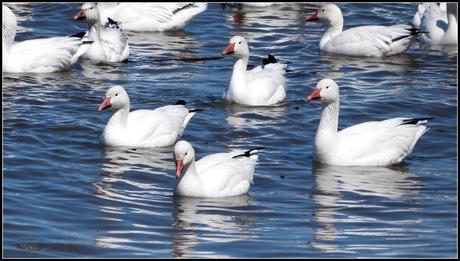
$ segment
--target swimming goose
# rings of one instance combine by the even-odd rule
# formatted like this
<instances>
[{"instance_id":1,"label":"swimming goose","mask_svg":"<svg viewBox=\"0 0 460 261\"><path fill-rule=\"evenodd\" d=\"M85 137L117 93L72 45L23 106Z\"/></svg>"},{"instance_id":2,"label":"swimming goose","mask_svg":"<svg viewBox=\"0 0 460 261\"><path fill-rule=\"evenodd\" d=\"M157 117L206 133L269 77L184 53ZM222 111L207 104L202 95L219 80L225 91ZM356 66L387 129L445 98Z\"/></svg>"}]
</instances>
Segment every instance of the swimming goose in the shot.
<instances>
[{"instance_id":1,"label":"swimming goose","mask_svg":"<svg viewBox=\"0 0 460 261\"><path fill-rule=\"evenodd\" d=\"M190 22L193 17L207 9L207 3L126 3L106 2L104 3L98 3L98 8L101 14L100 18L102 24L106 23L108 17L116 21L120 22L120 26L123 30L138 31L165 31L182 29Z\"/></svg>"},{"instance_id":2,"label":"swimming goose","mask_svg":"<svg viewBox=\"0 0 460 261\"><path fill-rule=\"evenodd\" d=\"M224 197L235 196L247 193L253 181L253 175L258 158L257 152L262 148L256 148L245 151L243 150L236 150L226 153L218 153L209 155L195 162L195 152L191 144L184 140L177 142L174 148L174 153L176 161L176 176L178 183L175 192L176 195L194 197Z\"/></svg>"},{"instance_id":3,"label":"swimming goose","mask_svg":"<svg viewBox=\"0 0 460 261\"><path fill-rule=\"evenodd\" d=\"M421 31L428 32L422 35L419 39L420 43L428 45L457 45L457 32L458 28L457 13L457 3L447 3L446 11L443 11L440 6L434 3L428 3L425 11L421 19L420 28Z\"/></svg>"},{"instance_id":4,"label":"swimming goose","mask_svg":"<svg viewBox=\"0 0 460 261\"><path fill-rule=\"evenodd\" d=\"M98 110L101 111L110 108L112 109L112 115L104 129L101 140L104 145L114 146L145 147L164 147L173 145L181 136L189 121L198 110L189 110L184 106L185 102L179 102L175 105L169 105L152 110L140 110L130 111L130 101L128 95L122 86L112 86L106 93L105 99L100 105Z\"/></svg>"},{"instance_id":5,"label":"swimming goose","mask_svg":"<svg viewBox=\"0 0 460 261\"><path fill-rule=\"evenodd\" d=\"M393 118L388 120L367 122L352 126L338 132L339 104L339 87L332 79L324 79L319 81L316 87L313 91L307 98L308 101L315 100L320 100L323 108L318 129L315 138L315 156L317 161L331 165L350 166L384 166L399 163L411 153L417 141L429 128L420 124L426 122L429 118Z\"/></svg>"},{"instance_id":6,"label":"swimming goose","mask_svg":"<svg viewBox=\"0 0 460 261\"><path fill-rule=\"evenodd\" d=\"M82 46L82 42L79 38L73 37L56 37L28 40L20 42L14 42L17 26L17 22L15 14L6 6L2 4L2 72L19 73L48 73L62 71L70 69L71 65L76 62L80 55L77 51Z\"/></svg>"},{"instance_id":7,"label":"swimming goose","mask_svg":"<svg viewBox=\"0 0 460 261\"><path fill-rule=\"evenodd\" d=\"M93 41L92 45L84 51L82 58L105 62L122 62L127 61L129 54L129 47L126 35L122 31L119 27L119 23L112 19L108 18L108 21L102 27L100 21L100 16L97 3L84 3L81 8L81 9L74 17L75 20L85 20L88 24L88 31L83 38Z\"/></svg>"},{"instance_id":8,"label":"swimming goose","mask_svg":"<svg viewBox=\"0 0 460 261\"><path fill-rule=\"evenodd\" d=\"M403 24L390 26L362 26L356 27L343 31L343 17L340 8L334 4L325 4L320 7L317 12L307 18L307 21L322 21L326 23L328 27L319 44L320 50L331 53L355 56L375 56L379 57L392 55L404 52L408 49L411 43L420 35L420 31L412 26Z\"/></svg>"},{"instance_id":9,"label":"swimming goose","mask_svg":"<svg viewBox=\"0 0 460 261\"><path fill-rule=\"evenodd\" d=\"M247 67L249 59L249 49L248 44L245 38L241 36L235 36L230 39L229 44L222 52L222 55L232 54L236 59L233 67L233 71L229 87L223 97L228 101L245 105L254 106L274 105L284 100L286 96L286 84L284 76L286 64L268 63L263 66L259 66L251 70L247 71ZM269 62L274 60L270 58L265 61Z\"/></svg>"}]
</instances>

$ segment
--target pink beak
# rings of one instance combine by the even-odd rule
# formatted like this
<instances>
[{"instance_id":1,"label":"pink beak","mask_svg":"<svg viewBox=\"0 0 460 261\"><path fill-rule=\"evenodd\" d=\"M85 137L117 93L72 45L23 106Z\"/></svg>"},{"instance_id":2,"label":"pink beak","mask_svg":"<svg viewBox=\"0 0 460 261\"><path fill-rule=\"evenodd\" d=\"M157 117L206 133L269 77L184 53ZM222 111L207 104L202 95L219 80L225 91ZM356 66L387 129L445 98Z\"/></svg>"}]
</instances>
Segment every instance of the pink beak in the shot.
<instances>
[{"instance_id":1,"label":"pink beak","mask_svg":"<svg viewBox=\"0 0 460 261\"><path fill-rule=\"evenodd\" d=\"M74 20L82 20L86 18L86 16L84 10L80 10L74 17Z\"/></svg>"},{"instance_id":2,"label":"pink beak","mask_svg":"<svg viewBox=\"0 0 460 261\"><path fill-rule=\"evenodd\" d=\"M320 93L321 89L314 89L311 94L307 97L308 102L309 101L317 99L320 99L321 98Z\"/></svg>"},{"instance_id":3,"label":"pink beak","mask_svg":"<svg viewBox=\"0 0 460 261\"><path fill-rule=\"evenodd\" d=\"M230 43L222 52L221 54L223 55L230 54L234 52L235 43Z\"/></svg>"},{"instance_id":4,"label":"pink beak","mask_svg":"<svg viewBox=\"0 0 460 261\"><path fill-rule=\"evenodd\" d=\"M112 104L110 102L110 97L106 97L108 98L105 98L103 102L100 105L98 109L98 111L101 111L112 107Z\"/></svg>"},{"instance_id":5,"label":"pink beak","mask_svg":"<svg viewBox=\"0 0 460 261\"><path fill-rule=\"evenodd\" d=\"M319 20L318 15L318 11L315 12L315 13L307 18L306 19L307 23L309 21L317 21Z\"/></svg>"},{"instance_id":6,"label":"pink beak","mask_svg":"<svg viewBox=\"0 0 460 261\"><path fill-rule=\"evenodd\" d=\"M182 170L183 168L183 160L178 160L180 161L176 161L176 179L180 179Z\"/></svg>"}]
</instances>

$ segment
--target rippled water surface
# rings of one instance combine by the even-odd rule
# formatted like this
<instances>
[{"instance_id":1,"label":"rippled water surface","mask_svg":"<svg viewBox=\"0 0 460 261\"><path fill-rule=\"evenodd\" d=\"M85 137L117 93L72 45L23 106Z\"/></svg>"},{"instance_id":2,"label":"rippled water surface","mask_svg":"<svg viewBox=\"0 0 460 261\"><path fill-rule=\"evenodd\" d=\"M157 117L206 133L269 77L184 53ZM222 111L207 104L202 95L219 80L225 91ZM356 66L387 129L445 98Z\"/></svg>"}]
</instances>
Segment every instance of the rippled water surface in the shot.
<instances>
[{"instance_id":1,"label":"rippled water surface","mask_svg":"<svg viewBox=\"0 0 460 261\"><path fill-rule=\"evenodd\" d=\"M426 50L414 44L406 54L383 59L350 58L320 53L318 44L324 30L321 24L306 24L303 19L316 7L312 4L292 4L256 9L246 9L242 21L234 21L235 8L210 3L207 11L199 15L181 32L128 34L131 50L130 63L117 65L86 62L78 63L68 72L38 75L4 74L2 86L3 100L3 255L9 257L202 257L456 257L457 250L457 48ZM110 115L109 111L97 112L107 89L114 84L122 84L130 96L132 109L151 109L184 99L190 107L203 109L190 122L182 137L194 145L198 157L235 148L264 146L249 194L235 198L215 199L180 198L172 196L176 181L171 149L114 149L99 145L99 137ZM334 78L341 88L341 111L339 129L365 121L402 116L435 118L427 124L432 128L419 140L412 154L402 165L389 168L348 168L314 164L312 160L313 143L321 110L319 103L306 103L305 99L319 80L326 77ZM242 35L250 41L250 65L258 65L268 53L274 54L280 62L288 63L286 105L270 108L248 108L224 103L220 97L230 81L233 58L220 59L220 53L233 35ZM13 7L21 26L15 40L72 34L85 29L84 24L71 20L81 4L34 3ZM417 4L341 4L346 27L368 24L392 24L410 22Z\"/></svg>"}]
</instances>

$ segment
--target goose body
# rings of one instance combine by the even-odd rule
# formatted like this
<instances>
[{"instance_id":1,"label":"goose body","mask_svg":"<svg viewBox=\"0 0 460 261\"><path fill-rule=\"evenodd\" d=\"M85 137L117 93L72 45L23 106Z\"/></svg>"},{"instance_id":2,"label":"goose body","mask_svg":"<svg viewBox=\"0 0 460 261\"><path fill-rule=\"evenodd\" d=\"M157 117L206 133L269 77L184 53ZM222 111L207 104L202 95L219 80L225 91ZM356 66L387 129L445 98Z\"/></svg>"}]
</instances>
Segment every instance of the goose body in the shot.
<instances>
[{"instance_id":1,"label":"goose body","mask_svg":"<svg viewBox=\"0 0 460 261\"><path fill-rule=\"evenodd\" d=\"M88 24L88 30L83 37L84 40L90 41L93 43L82 51L82 58L87 59L105 62L122 62L127 61L129 54L129 46L127 37L120 28L118 22L112 19L108 18L106 23L102 26L100 22L100 16L97 4L91 3L86 3L82 5L81 9L74 17L75 20L85 20Z\"/></svg>"},{"instance_id":2,"label":"goose body","mask_svg":"<svg viewBox=\"0 0 460 261\"><path fill-rule=\"evenodd\" d=\"M183 104L169 105L152 110L140 110L130 111L130 103L128 95L122 86L115 86L106 91L106 97L99 107L99 111L111 108L113 113L104 129L101 140L104 145L114 146L145 147L164 147L173 145L181 136L189 121L196 112L188 109Z\"/></svg>"},{"instance_id":3,"label":"goose body","mask_svg":"<svg viewBox=\"0 0 460 261\"><path fill-rule=\"evenodd\" d=\"M286 81L284 77L286 64L269 63L264 66L259 66L248 71L247 66L249 59L249 50L247 42L245 38L240 36L236 36L231 38L228 46L222 52L223 55L230 54L234 55L236 58L230 83L228 90L224 93L224 97L227 101L250 106L258 106L273 105L284 101L286 96Z\"/></svg>"},{"instance_id":4,"label":"goose body","mask_svg":"<svg viewBox=\"0 0 460 261\"><path fill-rule=\"evenodd\" d=\"M206 156L195 162L195 153L191 144L186 141L182 140L177 142L174 148L174 152L176 160L176 176L178 183L175 191L175 195L193 197L225 197L241 195L247 193L253 180L253 175L258 158L258 149L245 150L236 150L226 153L218 153Z\"/></svg>"},{"instance_id":5,"label":"goose body","mask_svg":"<svg viewBox=\"0 0 460 261\"><path fill-rule=\"evenodd\" d=\"M331 53L355 56L372 56L379 57L392 55L405 52L416 38L420 35L420 31L412 26L403 24L390 26L362 26L356 27L343 31L343 17L340 8L334 4L325 4L320 7L317 12L307 18L307 21L322 21L326 23L328 27L319 44L320 50Z\"/></svg>"},{"instance_id":6,"label":"goose body","mask_svg":"<svg viewBox=\"0 0 460 261\"><path fill-rule=\"evenodd\" d=\"M380 121L375 121L367 122L352 126L338 132L339 100L339 89L337 84L331 79L323 79L318 84L316 88L307 99L309 100L321 100L323 108L319 126L315 138L315 156L317 161L331 165L352 166L385 166L399 163L411 153L417 141L429 128L420 124L426 122L429 118L396 118Z\"/></svg>"},{"instance_id":7,"label":"goose body","mask_svg":"<svg viewBox=\"0 0 460 261\"><path fill-rule=\"evenodd\" d=\"M105 3L99 3L98 6L101 14L100 18L102 24L106 23L108 17L119 22L122 29L130 31L165 31L182 29L191 21L193 17L207 9L207 3L123 3L107 2Z\"/></svg>"},{"instance_id":8,"label":"goose body","mask_svg":"<svg viewBox=\"0 0 460 261\"><path fill-rule=\"evenodd\" d=\"M82 41L76 37L56 37L28 40L20 42L14 42L17 26L17 22L15 14L6 6L2 4L2 71L13 73L49 73L67 70L76 62L80 55L78 51L82 45Z\"/></svg>"}]
</instances>

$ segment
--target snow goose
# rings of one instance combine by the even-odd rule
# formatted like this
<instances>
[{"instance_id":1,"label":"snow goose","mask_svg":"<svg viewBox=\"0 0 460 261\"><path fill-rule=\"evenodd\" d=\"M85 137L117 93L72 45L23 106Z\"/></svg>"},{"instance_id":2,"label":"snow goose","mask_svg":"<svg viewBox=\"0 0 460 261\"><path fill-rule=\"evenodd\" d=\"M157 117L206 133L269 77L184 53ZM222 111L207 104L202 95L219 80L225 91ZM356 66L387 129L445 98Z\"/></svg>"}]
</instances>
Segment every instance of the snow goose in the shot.
<instances>
[{"instance_id":1,"label":"snow goose","mask_svg":"<svg viewBox=\"0 0 460 261\"><path fill-rule=\"evenodd\" d=\"M120 26L123 30L136 31L165 31L182 29L190 22L193 17L207 9L207 3L125 3L107 2L105 3L99 3L98 6L101 15L100 18L102 24L106 23L108 17L116 21L120 22Z\"/></svg>"},{"instance_id":2,"label":"snow goose","mask_svg":"<svg viewBox=\"0 0 460 261\"><path fill-rule=\"evenodd\" d=\"M122 86L112 86L106 93L105 99L100 105L98 110L100 111L111 108L113 113L104 129L101 140L104 145L114 146L145 147L164 147L173 145L181 136L186 126L197 110L189 110L184 106L185 102L179 101L174 105L169 105L152 110L140 110L130 111L130 101L128 95Z\"/></svg>"},{"instance_id":3,"label":"snow goose","mask_svg":"<svg viewBox=\"0 0 460 261\"><path fill-rule=\"evenodd\" d=\"M2 4L2 71L14 73L48 73L61 71L70 69L71 65L75 63L80 55L77 50L82 46L82 42L79 38L73 37L57 37L28 40L20 42L14 42L17 26L17 22L15 14L6 6Z\"/></svg>"},{"instance_id":4,"label":"snow goose","mask_svg":"<svg viewBox=\"0 0 460 261\"><path fill-rule=\"evenodd\" d=\"M411 43L420 35L420 31L410 25L403 24L390 26L362 26L356 27L343 31L343 17L340 8L334 4L325 4L320 7L317 12L307 18L307 21L322 21L326 23L328 27L319 44L320 50L331 53L355 56L375 56L379 57L392 55L404 52L408 49Z\"/></svg>"},{"instance_id":5,"label":"snow goose","mask_svg":"<svg viewBox=\"0 0 460 261\"><path fill-rule=\"evenodd\" d=\"M84 50L83 58L105 62L122 62L127 61L129 53L129 47L126 35L121 30L118 23L112 19L108 18L108 21L102 27L100 21L100 16L97 3L84 3L81 8L81 9L74 17L75 20L85 20L88 24L88 32L84 35L83 39L87 39L93 41L92 45Z\"/></svg>"},{"instance_id":6,"label":"snow goose","mask_svg":"<svg viewBox=\"0 0 460 261\"><path fill-rule=\"evenodd\" d=\"M429 3L426 8L421 19L420 30L427 33L422 35L419 39L420 43L428 45L457 45L457 32L458 28L457 19L457 3L447 3L446 11L443 11L441 7L434 3Z\"/></svg>"},{"instance_id":7,"label":"snow goose","mask_svg":"<svg viewBox=\"0 0 460 261\"><path fill-rule=\"evenodd\" d=\"M268 64L256 67L251 70L247 71L247 67L249 59L249 51L248 44L245 38L241 36L235 36L230 39L229 44L222 52L222 55L232 54L237 59L233 67L233 71L229 87L226 93L224 93L224 98L228 101L251 106L255 106L274 105L284 100L286 96L286 84L284 76L286 64L272 63L277 60L273 56L266 60Z\"/></svg>"},{"instance_id":8,"label":"snow goose","mask_svg":"<svg viewBox=\"0 0 460 261\"><path fill-rule=\"evenodd\" d=\"M236 196L247 193L253 180L253 174L258 158L257 152L262 148L256 148L245 151L243 150L235 150L228 153L220 153L208 155L195 163L195 153L191 144L183 140L177 142L174 148L174 153L176 161L176 176L178 183L174 194L181 196L200 197L223 197Z\"/></svg>"},{"instance_id":9,"label":"snow goose","mask_svg":"<svg viewBox=\"0 0 460 261\"><path fill-rule=\"evenodd\" d=\"M383 166L395 164L400 162L410 154L419 138L428 130L428 127L418 124L426 122L429 118L394 118L382 121L373 121L363 123L346 128L338 132L339 102L339 87L332 79L324 79L319 81L316 87L313 91L307 98L308 101L320 99L323 109L319 125L315 138L315 156L317 161L331 165L352 166Z\"/></svg>"}]
</instances>

